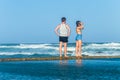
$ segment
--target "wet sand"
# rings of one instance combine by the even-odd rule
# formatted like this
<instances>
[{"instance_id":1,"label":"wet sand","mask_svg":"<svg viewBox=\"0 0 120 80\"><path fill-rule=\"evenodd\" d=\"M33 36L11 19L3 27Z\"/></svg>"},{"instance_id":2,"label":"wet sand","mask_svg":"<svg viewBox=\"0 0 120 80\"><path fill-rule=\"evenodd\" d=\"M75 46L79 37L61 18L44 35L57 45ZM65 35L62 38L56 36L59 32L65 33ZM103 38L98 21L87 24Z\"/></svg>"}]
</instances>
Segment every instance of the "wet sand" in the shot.
<instances>
[{"instance_id":1,"label":"wet sand","mask_svg":"<svg viewBox=\"0 0 120 80\"><path fill-rule=\"evenodd\" d=\"M61 58L57 56L53 56L55 57L35 57L31 58L33 57L29 58L0 58L0 62L11 61L40 61L53 60L74 60L77 58L75 56L71 56L67 58L63 58L65 57ZM120 58L120 56L83 56L79 58L82 59L104 59L102 58L110 59L108 58L113 59Z\"/></svg>"}]
</instances>

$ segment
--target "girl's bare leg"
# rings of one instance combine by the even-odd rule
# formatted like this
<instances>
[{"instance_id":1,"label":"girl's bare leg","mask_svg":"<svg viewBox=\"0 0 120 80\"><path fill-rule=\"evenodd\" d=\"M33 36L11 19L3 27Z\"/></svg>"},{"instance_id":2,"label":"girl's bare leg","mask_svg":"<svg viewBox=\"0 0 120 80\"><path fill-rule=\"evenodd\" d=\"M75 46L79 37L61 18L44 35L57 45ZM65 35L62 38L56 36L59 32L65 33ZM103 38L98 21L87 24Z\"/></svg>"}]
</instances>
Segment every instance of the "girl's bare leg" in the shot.
<instances>
[{"instance_id":1,"label":"girl's bare leg","mask_svg":"<svg viewBox=\"0 0 120 80\"><path fill-rule=\"evenodd\" d=\"M76 50L75 48L76 53L76 57L78 57L78 50L79 48L78 41L76 41Z\"/></svg>"},{"instance_id":2,"label":"girl's bare leg","mask_svg":"<svg viewBox=\"0 0 120 80\"><path fill-rule=\"evenodd\" d=\"M78 56L81 57L82 55L81 56L82 52L82 41L80 39L78 42L79 47L79 51Z\"/></svg>"}]
</instances>

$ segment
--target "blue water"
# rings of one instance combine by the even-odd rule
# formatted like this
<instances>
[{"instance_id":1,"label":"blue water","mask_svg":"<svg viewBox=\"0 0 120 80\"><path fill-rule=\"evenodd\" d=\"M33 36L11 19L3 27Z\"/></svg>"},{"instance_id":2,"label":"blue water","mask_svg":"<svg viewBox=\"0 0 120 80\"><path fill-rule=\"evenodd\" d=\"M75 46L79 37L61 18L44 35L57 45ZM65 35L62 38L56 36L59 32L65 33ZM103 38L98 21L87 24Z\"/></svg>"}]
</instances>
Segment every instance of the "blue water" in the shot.
<instances>
[{"instance_id":1,"label":"blue water","mask_svg":"<svg viewBox=\"0 0 120 80\"><path fill-rule=\"evenodd\" d=\"M58 52L59 48L58 49L59 45L60 44L55 44L55 43L53 44L0 44L0 58L15 57L39 57L54 56L58 56L59 54L59 50ZM95 56L113 56L120 55L120 43L116 43L112 42L110 43L83 43L82 50L82 55ZM69 43L68 46L68 53L66 53L70 56L74 56L75 54L75 43Z\"/></svg>"},{"instance_id":2,"label":"blue water","mask_svg":"<svg viewBox=\"0 0 120 80\"><path fill-rule=\"evenodd\" d=\"M0 80L120 80L120 59L95 59L93 60L82 60L56 61L33 61L15 62L0 62ZM5 58L24 57L44 57L59 56L59 44L51 43L53 44L0 44L0 58ZM82 55L95 56L120 56L120 43L116 43L112 42L113 43L83 43L82 48ZM68 53L66 53L70 56L74 56L75 54L75 43L69 43L68 46Z\"/></svg>"},{"instance_id":3,"label":"blue water","mask_svg":"<svg viewBox=\"0 0 120 80\"><path fill-rule=\"evenodd\" d=\"M93 60L72 60L66 61L68 60L60 61L33 61L15 62L1 62L0 65L0 80L120 80L120 59L97 59Z\"/></svg>"}]
</instances>

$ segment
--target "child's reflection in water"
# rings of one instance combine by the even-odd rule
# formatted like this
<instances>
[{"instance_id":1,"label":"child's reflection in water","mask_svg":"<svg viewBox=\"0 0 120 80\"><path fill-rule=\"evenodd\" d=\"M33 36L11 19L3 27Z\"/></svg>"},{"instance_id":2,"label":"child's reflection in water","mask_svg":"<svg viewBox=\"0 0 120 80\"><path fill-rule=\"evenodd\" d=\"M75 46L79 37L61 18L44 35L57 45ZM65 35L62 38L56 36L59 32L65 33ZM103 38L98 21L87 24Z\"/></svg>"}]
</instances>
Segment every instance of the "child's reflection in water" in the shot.
<instances>
[{"instance_id":1,"label":"child's reflection in water","mask_svg":"<svg viewBox=\"0 0 120 80\"><path fill-rule=\"evenodd\" d=\"M76 59L75 61L75 65L76 64L80 66L82 65L82 59ZM66 64L64 65L68 64L68 60L64 60L60 59L59 63L62 64Z\"/></svg>"}]
</instances>

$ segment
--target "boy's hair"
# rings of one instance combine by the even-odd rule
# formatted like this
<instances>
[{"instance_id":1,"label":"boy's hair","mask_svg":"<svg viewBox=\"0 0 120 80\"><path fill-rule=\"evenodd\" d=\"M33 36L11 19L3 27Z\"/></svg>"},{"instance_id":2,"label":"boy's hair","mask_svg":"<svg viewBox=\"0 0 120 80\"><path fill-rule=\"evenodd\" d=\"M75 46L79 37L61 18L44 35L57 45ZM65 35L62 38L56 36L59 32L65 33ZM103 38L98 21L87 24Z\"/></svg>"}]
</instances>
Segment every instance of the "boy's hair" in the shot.
<instances>
[{"instance_id":1,"label":"boy's hair","mask_svg":"<svg viewBox=\"0 0 120 80\"><path fill-rule=\"evenodd\" d=\"M63 16L61 19L62 22L65 22L66 20L65 16L64 18Z\"/></svg>"}]
</instances>

